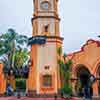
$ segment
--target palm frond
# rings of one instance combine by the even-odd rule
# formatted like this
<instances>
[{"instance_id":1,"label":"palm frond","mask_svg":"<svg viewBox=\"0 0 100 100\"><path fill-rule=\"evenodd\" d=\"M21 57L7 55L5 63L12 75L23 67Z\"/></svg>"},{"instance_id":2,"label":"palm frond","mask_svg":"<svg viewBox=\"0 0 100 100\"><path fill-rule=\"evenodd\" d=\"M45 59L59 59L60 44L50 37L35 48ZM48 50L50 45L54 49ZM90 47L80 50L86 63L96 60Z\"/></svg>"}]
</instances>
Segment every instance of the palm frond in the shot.
<instances>
[{"instance_id":1,"label":"palm frond","mask_svg":"<svg viewBox=\"0 0 100 100\"><path fill-rule=\"evenodd\" d=\"M62 47L58 47L57 50L58 55L60 56L62 53Z\"/></svg>"}]
</instances>

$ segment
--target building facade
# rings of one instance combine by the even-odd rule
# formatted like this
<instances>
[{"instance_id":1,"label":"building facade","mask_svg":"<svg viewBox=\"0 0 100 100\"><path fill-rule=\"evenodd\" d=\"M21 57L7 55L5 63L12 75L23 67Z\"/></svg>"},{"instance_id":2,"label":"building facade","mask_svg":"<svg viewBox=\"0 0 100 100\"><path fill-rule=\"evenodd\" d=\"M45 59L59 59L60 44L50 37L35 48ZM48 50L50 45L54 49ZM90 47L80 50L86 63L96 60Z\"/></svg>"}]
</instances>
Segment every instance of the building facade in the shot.
<instances>
[{"instance_id":1,"label":"building facade","mask_svg":"<svg viewBox=\"0 0 100 100\"><path fill-rule=\"evenodd\" d=\"M33 0L34 8L34 12L32 20L32 24L33 30L32 36L30 39L31 51L30 55L31 57L30 61L31 63L30 71L29 73L29 77L27 81L27 89L28 93L37 94L51 94L58 93L58 92L60 88L60 82L59 67L57 62L58 58L57 53L57 48L62 45L62 40L64 40L60 37L59 26L59 22L60 20L58 14L58 0Z\"/></svg>"},{"instance_id":2,"label":"building facade","mask_svg":"<svg viewBox=\"0 0 100 100\"><path fill-rule=\"evenodd\" d=\"M89 39L83 47L82 47L80 51L76 52L73 53L69 55L66 59L71 59L73 63L72 70L72 79L73 93L78 94L78 92L80 92L79 88L82 88L82 86L80 86L80 80L83 78L85 78L85 84L84 82L85 86L87 81L89 84L89 81L88 81L91 76L95 77L96 79L92 85L93 93L94 96L96 96L100 94L100 80L99 82L100 78L100 41L96 41L91 39L90 40Z\"/></svg>"},{"instance_id":3,"label":"building facade","mask_svg":"<svg viewBox=\"0 0 100 100\"><path fill-rule=\"evenodd\" d=\"M58 0L33 0L34 7L34 11L32 21L32 28L33 26L32 36L29 40L29 44L31 45L30 60L30 67L29 76L27 80L27 84L26 89L27 92L33 95L40 94L51 94L58 93L61 87L61 83L59 69L58 61L59 57L57 52L57 48L62 47L62 44L63 38L60 37L59 24L60 18L59 20L58 11ZM80 51L73 53L72 54L67 56L66 59L71 59L73 63L71 74L72 73L71 79L72 79L71 85L72 84L74 94L78 94L80 88L81 88L82 91L82 86L80 87L80 80L84 78L87 80L84 82L88 82L88 78L89 80L90 76L94 76L97 79L99 79L100 75L100 41L90 40L88 40L86 44L82 47ZM98 80L96 80L93 84L92 86L94 95L99 95L100 91L100 81Z\"/></svg>"}]
</instances>

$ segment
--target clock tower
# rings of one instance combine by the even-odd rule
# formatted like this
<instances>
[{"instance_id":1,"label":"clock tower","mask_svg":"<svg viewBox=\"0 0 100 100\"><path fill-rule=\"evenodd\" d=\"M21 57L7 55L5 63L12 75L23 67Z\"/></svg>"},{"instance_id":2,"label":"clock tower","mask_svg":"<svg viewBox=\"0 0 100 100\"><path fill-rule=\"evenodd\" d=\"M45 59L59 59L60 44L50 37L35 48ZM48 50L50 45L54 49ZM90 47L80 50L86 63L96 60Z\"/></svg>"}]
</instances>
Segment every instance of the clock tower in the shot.
<instances>
[{"instance_id":1,"label":"clock tower","mask_svg":"<svg viewBox=\"0 0 100 100\"><path fill-rule=\"evenodd\" d=\"M59 70L58 59L59 57L57 53L57 48L62 46L62 44L63 38L60 37L59 26L59 22L60 20L58 14L58 0L33 0L34 7L34 11L32 21L32 26L33 28L32 32L32 36L29 40L29 45L31 45L30 60L30 65L29 76L27 82L27 92L30 94L34 95L39 94L39 95L46 94L51 94L58 93L58 91L60 88L60 77Z\"/></svg>"}]
</instances>

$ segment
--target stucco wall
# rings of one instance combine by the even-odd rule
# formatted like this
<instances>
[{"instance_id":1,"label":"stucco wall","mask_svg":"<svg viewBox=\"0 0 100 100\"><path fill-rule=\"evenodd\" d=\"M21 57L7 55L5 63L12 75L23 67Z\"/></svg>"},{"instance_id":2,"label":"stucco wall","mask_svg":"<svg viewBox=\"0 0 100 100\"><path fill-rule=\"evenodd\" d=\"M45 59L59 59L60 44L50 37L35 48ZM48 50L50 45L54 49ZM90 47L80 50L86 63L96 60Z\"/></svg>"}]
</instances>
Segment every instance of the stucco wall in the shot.
<instances>
[{"instance_id":1,"label":"stucco wall","mask_svg":"<svg viewBox=\"0 0 100 100\"><path fill-rule=\"evenodd\" d=\"M88 40L85 45L84 44L80 51L76 52L72 53L74 54L69 55L69 58L72 59L73 64L72 69L72 78L76 78L77 76L78 68L82 65L89 70L90 74L95 75L93 76L98 77L98 73L97 75L98 71L98 67L100 67L100 41L90 40ZM93 91L94 95L98 95L98 81L97 79L93 85L92 84L93 88ZM76 83L75 80L72 84L73 84L73 88ZM68 60L68 57L67 58ZM75 93L75 90L74 91Z\"/></svg>"},{"instance_id":2,"label":"stucco wall","mask_svg":"<svg viewBox=\"0 0 100 100\"><path fill-rule=\"evenodd\" d=\"M92 40L90 40L88 41L87 42L82 48L81 51L74 53L73 56L72 60L73 62L73 72L75 73L76 70L79 64L81 64L88 68L88 69L91 73L92 74L96 75L96 70L97 72L96 68L97 70L98 65L100 62L100 45L97 45L100 43Z\"/></svg>"}]
</instances>

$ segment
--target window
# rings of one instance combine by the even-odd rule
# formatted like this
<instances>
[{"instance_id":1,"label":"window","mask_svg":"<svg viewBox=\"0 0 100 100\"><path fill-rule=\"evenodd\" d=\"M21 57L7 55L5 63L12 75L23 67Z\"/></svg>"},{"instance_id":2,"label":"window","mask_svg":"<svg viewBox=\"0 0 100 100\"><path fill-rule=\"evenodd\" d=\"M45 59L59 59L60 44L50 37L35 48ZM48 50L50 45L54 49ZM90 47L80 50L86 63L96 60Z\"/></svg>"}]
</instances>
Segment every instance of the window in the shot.
<instances>
[{"instance_id":1,"label":"window","mask_svg":"<svg viewBox=\"0 0 100 100\"><path fill-rule=\"evenodd\" d=\"M44 75L43 78L43 86L47 87L51 87L52 85L52 76L50 75Z\"/></svg>"},{"instance_id":2,"label":"window","mask_svg":"<svg viewBox=\"0 0 100 100\"><path fill-rule=\"evenodd\" d=\"M44 28L45 28L45 32L48 32L49 25L45 25Z\"/></svg>"}]
</instances>

